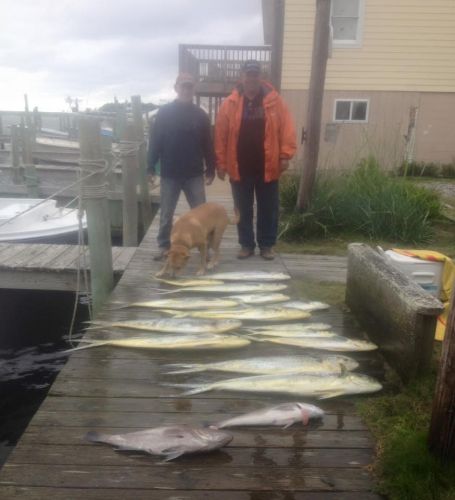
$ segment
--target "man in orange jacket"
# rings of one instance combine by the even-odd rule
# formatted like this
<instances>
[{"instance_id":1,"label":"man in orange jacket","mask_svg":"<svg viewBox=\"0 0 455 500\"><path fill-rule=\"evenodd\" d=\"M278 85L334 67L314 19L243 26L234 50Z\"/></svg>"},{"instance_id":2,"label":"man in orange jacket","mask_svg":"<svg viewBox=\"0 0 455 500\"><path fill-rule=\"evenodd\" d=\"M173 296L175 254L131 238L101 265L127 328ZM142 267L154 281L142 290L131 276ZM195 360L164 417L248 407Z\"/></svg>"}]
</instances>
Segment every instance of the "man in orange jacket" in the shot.
<instances>
[{"instance_id":1,"label":"man in orange jacket","mask_svg":"<svg viewBox=\"0 0 455 500\"><path fill-rule=\"evenodd\" d=\"M296 137L294 125L288 108L277 92L271 85L260 78L261 68L259 61L249 60L243 65L241 82L224 101L218 113L215 130L215 147L217 159L217 174L220 179L224 179L227 172L231 183L234 203L240 214L240 221L238 225L238 234L241 247L237 257L243 259L254 255L256 243L259 247L261 256L267 260L273 260L275 255L273 249L277 238L279 210L279 189L278 182L281 175L289 166L289 162L296 150ZM257 204L257 216L256 241L253 228L253 208L255 195Z\"/></svg>"}]
</instances>

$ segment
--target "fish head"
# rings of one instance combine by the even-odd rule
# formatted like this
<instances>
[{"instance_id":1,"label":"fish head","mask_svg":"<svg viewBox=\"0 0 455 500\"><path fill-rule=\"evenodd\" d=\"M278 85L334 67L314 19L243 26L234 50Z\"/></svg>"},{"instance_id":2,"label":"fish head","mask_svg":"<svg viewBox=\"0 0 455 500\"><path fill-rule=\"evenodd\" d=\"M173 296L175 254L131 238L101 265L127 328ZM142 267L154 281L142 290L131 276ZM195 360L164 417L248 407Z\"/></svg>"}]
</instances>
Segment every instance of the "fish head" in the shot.
<instances>
[{"instance_id":1,"label":"fish head","mask_svg":"<svg viewBox=\"0 0 455 500\"><path fill-rule=\"evenodd\" d=\"M343 377L346 387L349 387L349 392L352 394L370 393L379 391L382 389L382 385L375 379L367 375L358 374L350 373Z\"/></svg>"},{"instance_id":2,"label":"fish head","mask_svg":"<svg viewBox=\"0 0 455 500\"><path fill-rule=\"evenodd\" d=\"M232 441L233 437L231 433L211 427L206 428L194 428L192 432L195 438L203 444L205 449L217 449L222 447L226 445Z\"/></svg>"},{"instance_id":3,"label":"fish head","mask_svg":"<svg viewBox=\"0 0 455 500\"><path fill-rule=\"evenodd\" d=\"M168 263L171 270L171 275L173 277L180 273L186 265L190 257L190 251L185 245L173 244L167 254Z\"/></svg>"},{"instance_id":4,"label":"fish head","mask_svg":"<svg viewBox=\"0 0 455 500\"><path fill-rule=\"evenodd\" d=\"M320 408L314 405L298 402L294 404L296 404L300 410L302 415L302 420L304 421L308 419L309 418L314 419L318 419L323 418L324 415L324 411Z\"/></svg>"}]
</instances>

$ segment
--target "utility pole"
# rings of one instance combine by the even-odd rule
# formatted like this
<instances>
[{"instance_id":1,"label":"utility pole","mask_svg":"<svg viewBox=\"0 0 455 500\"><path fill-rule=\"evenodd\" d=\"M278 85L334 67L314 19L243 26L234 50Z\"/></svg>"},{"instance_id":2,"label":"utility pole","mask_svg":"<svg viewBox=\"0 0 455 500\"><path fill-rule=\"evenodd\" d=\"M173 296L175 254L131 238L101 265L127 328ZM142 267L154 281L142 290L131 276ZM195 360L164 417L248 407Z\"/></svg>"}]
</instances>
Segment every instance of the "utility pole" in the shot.
<instances>
[{"instance_id":1,"label":"utility pole","mask_svg":"<svg viewBox=\"0 0 455 500\"><path fill-rule=\"evenodd\" d=\"M90 272L93 309L95 317L100 310L114 286L111 241L109 210L108 206L105 167L105 162L102 155L101 136L101 127L98 119L91 117L82 117L79 122L80 162L83 177L88 177L83 180L82 191L82 196L87 215L88 235L88 241L90 257Z\"/></svg>"},{"instance_id":2,"label":"utility pole","mask_svg":"<svg viewBox=\"0 0 455 500\"><path fill-rule=\"evenodd\" d=\"M443 343L440 365L433 404L432 415L429 434L429 447L432 452L443 461L455 461L455 293L452 293L451 305ZM455 290L455 282L451 290Z\"/></svg>"},{"instance_id":3,"label":"utility pole","mask_svg":"<svg viewBox=\"0 0 455 500\"><path fill-rule=\"evenodd\" d=\"M306 210L310 202L315 179L319 153L322 108L326 70L329 48L330 26L330 6L331 0L316 0L316 12L314 34L310 82L308 96L308 102L306 126L306 142L304 147L303 160L303 170L301 176L297 202L297 210Z\"/></svg>"}]
</instances>

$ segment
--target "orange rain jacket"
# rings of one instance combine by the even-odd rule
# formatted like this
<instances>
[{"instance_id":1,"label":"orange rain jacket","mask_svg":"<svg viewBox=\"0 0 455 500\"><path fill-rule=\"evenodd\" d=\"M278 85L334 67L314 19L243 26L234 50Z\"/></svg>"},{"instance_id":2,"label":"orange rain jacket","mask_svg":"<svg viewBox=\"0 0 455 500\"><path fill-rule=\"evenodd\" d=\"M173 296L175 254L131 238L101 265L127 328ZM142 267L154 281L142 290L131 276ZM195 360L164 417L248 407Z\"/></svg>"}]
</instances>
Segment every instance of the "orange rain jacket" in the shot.
<instances>
[{"instance_id":1,"label":"orange rain jacket","mask_svg":"<svg viewBox=\"0 0 455 500\"><path fill-rule=\"evenodd\" d=\"M265 182L270 182L280 178L280 159L291 159L296 150L296 136L295 129L291 115L284 101L272 85L266 82L262 82L264 94L263 103L265 114L265 137L264 141L265 161ZM215 148L217 159L217 171L222 172L226 171L234 182L240 180L237 157L237 145L241 123L244 97L238 89L234 89L232 93L225 99L218 113L215 128Z\"/></svg>"}]
</instances>

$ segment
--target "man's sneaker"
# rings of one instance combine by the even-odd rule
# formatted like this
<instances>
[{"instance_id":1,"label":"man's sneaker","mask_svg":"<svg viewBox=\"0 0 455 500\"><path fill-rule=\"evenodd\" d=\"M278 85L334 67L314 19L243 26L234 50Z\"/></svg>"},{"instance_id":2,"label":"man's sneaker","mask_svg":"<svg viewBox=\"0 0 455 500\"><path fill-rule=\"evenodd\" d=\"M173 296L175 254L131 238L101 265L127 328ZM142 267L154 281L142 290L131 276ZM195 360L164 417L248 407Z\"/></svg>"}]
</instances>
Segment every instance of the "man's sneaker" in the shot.
<instances>
[{"instance_id":1,"label":"man's sneaker","mask_svg":"<svg viewBox=\"0 0 455 500\"><path fill-rule=\"evenodd\" d=\"M159 253L153 257L153 260L156 261L163 261L166 259L168 251L168 249L162 248L160 248Z\"/></svg>"},{"instance_id":2,"label":"man's sneaker","mask_svg":"<svg viewBox=\"0 0 455 500\"><path fill-rule=\"evenodd\" d=\"M241 247L241 248L238 253L237 256L238 259L246 259L254 255L254 249L246 247Z\"/></svg>"},{"instance_id":3,"label":"man's sneaker","mask_svg":"<svg viewBox=\"0 0 455 500\"><path fill-rule=\"evenodd\" d=\"M260 249L260 255L263 259L268 260L274 260L276 254L275 254L274 250L270 247L264 247Z\"/></svg>"}]
</instances>

